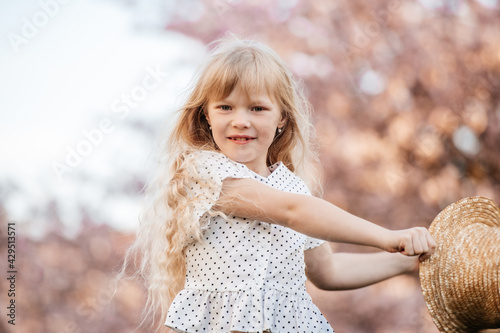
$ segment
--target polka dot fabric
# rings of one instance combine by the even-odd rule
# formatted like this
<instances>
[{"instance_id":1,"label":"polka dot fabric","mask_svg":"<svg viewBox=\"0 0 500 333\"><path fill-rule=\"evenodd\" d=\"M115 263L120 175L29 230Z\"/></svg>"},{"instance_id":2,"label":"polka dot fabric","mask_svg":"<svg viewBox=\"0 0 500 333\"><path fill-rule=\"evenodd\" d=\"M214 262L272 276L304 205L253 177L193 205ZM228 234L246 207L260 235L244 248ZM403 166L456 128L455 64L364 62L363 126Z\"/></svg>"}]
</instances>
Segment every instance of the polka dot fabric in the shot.
<instances>
[{"instance_id":1,"label":"polka dot fabric","mask_svg":"<svg viewBox=\"0 0 500 333\"><path fill-rule=\"evenodd\" d=\"M190 244L186 250L187 267L185 288L176 296L169 310L165 325L179 332L208 332L219 333L232 331L285 333L298 332L305 333L334 332L305 290L304 251L320 245L323 241L311 238L287 228L281 226L229 215L226 220L220 216L210 216L207 212L211 206L199 203L194 206L195 217L199 219L204 232L204 241ZM242 164L233 161L218 152L201 151L196 153L195 167L201 177L214 183L215 187L208 187L194 182L192 189L216 202L219 195L223 180L227 178L252 178L283 191L305 194L310 194L304 182L280 162L270 167L271 174L266 178L255 173Z\"/></svg>"}]
</instances>

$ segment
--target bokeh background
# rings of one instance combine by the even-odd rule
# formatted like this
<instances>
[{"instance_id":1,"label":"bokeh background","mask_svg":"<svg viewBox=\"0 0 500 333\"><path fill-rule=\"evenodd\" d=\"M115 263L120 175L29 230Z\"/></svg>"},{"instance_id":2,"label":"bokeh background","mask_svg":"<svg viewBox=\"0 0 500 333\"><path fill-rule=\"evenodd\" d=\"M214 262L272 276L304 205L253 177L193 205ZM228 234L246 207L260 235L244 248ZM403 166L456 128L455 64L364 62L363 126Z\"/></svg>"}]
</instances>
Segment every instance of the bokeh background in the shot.
<instances>
[{"instance_id":1,"label":"bokeh background","mask_svg":"<svg viewBox=\"0 0 500 333\"><path fill-rule=\"evenodd\" d=\"M215 0L22 0L0 3L0 270L0 332L54 333L87 332L134 332L144 305L144 289L138 281L124 280L115 287L115 277L127 246L133 239L142 202L142 187L155 166L154 149L160 132L169 128L172 111L182 103L189 80L206 54L205 45L228 31L264 42L276 50L305 85L315 112L315 123L321 145L321 159L325 174L325 198L352 213L392 229L428 225L441 209L464 196L485 195L500 203L500 5L498 0L445 0L395 1ZM415 333L436 333L422 296L417 274L399 277L356 291L324 292L307 286L314 300L338 332ZM16 224L16 326L7 323L7 223ZM332 244L336 251L366 252L372 249Z\"/></svg>"}]
</instances>

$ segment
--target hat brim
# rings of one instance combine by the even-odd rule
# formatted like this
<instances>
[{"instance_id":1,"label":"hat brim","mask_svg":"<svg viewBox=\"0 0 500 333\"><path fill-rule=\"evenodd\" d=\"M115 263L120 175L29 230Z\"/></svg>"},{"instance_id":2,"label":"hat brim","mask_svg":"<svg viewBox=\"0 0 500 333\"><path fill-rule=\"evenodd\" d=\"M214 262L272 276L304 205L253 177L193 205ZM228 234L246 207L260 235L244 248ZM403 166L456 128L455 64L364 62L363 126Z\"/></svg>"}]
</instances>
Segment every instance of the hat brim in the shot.
<instances>
[{"instance_id":1,"label":"hat brim","mask_svg":"<svg viewBox=\"0 0 500 333\"><path fill-rule=\"evenodd\" d=\"M500 209L491 199L483 197L469 197L452 204L439 213L430 226L429 231L438 244L437 249L430 258L420 264L420 279L424 298L434 323L441 332L470 332L486 328L496 328L483 326L489 325L488 320L495 322L500 318L498 314L500 303L499 265L500 223ZM486 293L490 294L493 289L493 303L485 307L476 305L479 293ZM477 320L478 317L486 321Z\"/></svg>"}]
</instances>

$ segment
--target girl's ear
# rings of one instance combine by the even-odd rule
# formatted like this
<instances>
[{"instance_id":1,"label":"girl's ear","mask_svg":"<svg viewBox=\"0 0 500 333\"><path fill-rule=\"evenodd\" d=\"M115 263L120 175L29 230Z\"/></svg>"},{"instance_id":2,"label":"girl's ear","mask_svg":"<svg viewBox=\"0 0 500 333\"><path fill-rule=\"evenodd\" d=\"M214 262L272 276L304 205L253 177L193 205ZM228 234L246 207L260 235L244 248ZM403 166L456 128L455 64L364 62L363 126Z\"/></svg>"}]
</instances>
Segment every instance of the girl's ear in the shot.
<instances>
[{"instance_id":1,"label":"girl's ear","mask_svg":"<svg viewBox=\"0 0 500 333\"><path fill-rule=\"evenodd\" d=\"M203 112L206 119L209 125L211 125L209 117L207 112L205 111Z\"/></svg>"},{"instance_id":2,"label":"girl's ear","mask_svg":"<svg viewBox=\"0 0 500 333\"><path fill-rule=\"evenodd\" d=\"M288 118L286 113L284 111L281 118L281 119L278 124L278 127L281 128L285 126L287 122L287 120Z\"/></svg>"}]
</instances>

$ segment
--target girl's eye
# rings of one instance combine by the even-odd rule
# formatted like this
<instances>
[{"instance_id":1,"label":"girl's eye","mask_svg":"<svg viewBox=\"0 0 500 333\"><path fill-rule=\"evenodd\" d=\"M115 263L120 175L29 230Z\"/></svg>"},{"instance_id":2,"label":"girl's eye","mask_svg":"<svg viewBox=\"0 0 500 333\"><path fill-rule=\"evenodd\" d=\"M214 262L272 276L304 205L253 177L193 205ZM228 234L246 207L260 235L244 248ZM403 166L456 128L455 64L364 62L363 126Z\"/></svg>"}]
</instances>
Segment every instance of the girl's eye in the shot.
<instances>
[{"instance_id":1,"label":"girl's eye","mask_svg":"<svg viewBox=\"0 0 500 333\"><path fill-rule=\"evenodd\" d=\"M222 105L221 104L220 109L224 111L228 111L230 110L230 106L226 105Z\"/></svg>"},{"instance_id":2,"label":"girl's eye","mask_svg":"<svg viewBox=\"0 0 500 333\"><path fill-rule=\"evenodd\" d=\"M255 106L257 107L253 107L253 110L256 111L263 111L264 109L265 108L261 107Z\"/></svg>"}]
</instances>

